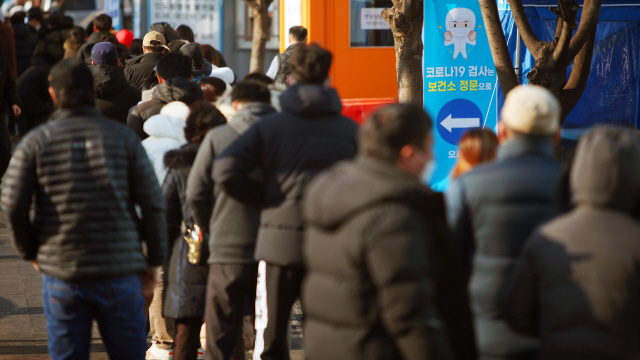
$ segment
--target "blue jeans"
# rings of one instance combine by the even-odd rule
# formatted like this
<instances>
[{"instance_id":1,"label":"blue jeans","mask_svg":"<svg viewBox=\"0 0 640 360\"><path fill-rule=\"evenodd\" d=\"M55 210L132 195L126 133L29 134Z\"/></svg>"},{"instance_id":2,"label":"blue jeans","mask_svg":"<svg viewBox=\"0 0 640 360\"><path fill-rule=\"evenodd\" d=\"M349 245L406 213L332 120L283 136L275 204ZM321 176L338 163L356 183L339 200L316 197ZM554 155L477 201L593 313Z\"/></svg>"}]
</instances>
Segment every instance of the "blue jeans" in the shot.
<instances>
[{"instance_id":1,"label":"blue jeans","mask_svg":"<svg viewBox=\"0 0 640 360\"><path fill-rule=\"evenodd\" d=\"M47 322L48 344L49 353L52 360L72 360L89 359L89 349L91 338L92 319L96 319L105 346L111 360L140 360L145 358L146 342L144 304L139 277L134 275L109 279L65 282L43 274L43 294L44 310Z\"/></svg>"}]
</instances>

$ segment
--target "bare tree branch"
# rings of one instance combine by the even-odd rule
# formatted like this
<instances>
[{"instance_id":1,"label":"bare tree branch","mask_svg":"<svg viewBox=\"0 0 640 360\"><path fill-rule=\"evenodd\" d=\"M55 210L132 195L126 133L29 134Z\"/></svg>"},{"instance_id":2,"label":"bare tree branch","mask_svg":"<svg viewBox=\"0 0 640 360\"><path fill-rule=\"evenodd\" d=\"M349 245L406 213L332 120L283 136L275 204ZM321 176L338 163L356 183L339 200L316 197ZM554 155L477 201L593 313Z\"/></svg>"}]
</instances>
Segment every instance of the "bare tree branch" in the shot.
<instances>
[{"instance_id":1,"label":"bare tree branch","mask_svg":"<svg viewBox=\"0 0 640 360\"><path fill-rule=\"evenodd\" d=\"M585 0L579 27L575 35L572 39L568 51L567 56L569 59L574 58L583 47L591 35L593 30L597 25L598 18L602 3L602 0Z\"/></svg>"},{"instance_id":2,"label":"bare tree branch","mask_svg":"<svg viewBox=\"0 0 640 360\"><path fill-rule=\"evenodd\" d=\"M481 10L491 51L502 91L505 97L508 92L519 84L513 65L502 27L497 6L496 0L479 0Z\"/></svg>"},{"instance_id":3,"label":"bare tree branch","mask_svg":"<svg viewBox=\"0 0 640 360\"><path fill-rule=\"evenodd\" d=\"M596 27L594 26L583 47L575 58L571 75L565 87L562 91L560 99L562 106L562 115L561 119L564 120L578 102L582 95L586 87L591 69L593 53L595 43Z\"/></svg>"},{"instance_id":4,"label":"bare tree branch","mask_svg":"<svg viewBox=\"0 0 640 360\"><path fill-rule=\"evenodd\" d=\"M514 19L516 25L526 46L529 50L535 57L539 48L544 44L535 34L531 26L525 13L525 10L520 0L508 0Z\"/></svg>"}]
</instances>

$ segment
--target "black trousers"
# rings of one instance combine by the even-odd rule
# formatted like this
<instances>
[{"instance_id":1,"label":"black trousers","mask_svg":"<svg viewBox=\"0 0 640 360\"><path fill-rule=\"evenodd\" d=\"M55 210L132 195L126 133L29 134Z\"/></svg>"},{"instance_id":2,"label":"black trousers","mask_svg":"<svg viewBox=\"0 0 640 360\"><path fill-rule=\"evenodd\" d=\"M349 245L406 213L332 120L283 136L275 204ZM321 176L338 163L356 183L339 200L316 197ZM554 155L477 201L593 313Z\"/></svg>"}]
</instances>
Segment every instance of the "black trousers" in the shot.
<instances>
[{"instance_id":1,"label":"black trousers","mask_svg":"<svg viewBox=\"0 0 640 360\"><path fill-rule=\"evenodd\" d=\"M259 265L256 304L256 324L257 334L254 355L254 359L269 360L286 360L290 359L289 352L288 334L291 324L290 315L293 304L300 295L301 285L304 275L304 269L300 266L278 266L261 261Z\"/></svg>"},{"instance_id":2,"label":"black trousers","mask_svg":"<svg viewBox=\"0 0 640 360\"><path fill-rule=\"evenodd\" d=\"M202 318L182 319L165 318L166 327L169 334L173 338L174 344L173 350L174 352L174 360L197 360L197 356L200 345L200 335L202 324Z\"/></svg>"},{"instance_id":3,"label":"black trousers","mask_svg":"<svg viewBox=\"0 0 640 360\"><path fill-rule=\"evenodd\" d=\"M256 292L257 272L257 264L209 264L209 270L205 310L206 334L206 342L205 359L210 360L245 360L245 355L243 337L242 319L246 312L243 307L246 301L254 302Z\"/></svg>"}]
</instances>

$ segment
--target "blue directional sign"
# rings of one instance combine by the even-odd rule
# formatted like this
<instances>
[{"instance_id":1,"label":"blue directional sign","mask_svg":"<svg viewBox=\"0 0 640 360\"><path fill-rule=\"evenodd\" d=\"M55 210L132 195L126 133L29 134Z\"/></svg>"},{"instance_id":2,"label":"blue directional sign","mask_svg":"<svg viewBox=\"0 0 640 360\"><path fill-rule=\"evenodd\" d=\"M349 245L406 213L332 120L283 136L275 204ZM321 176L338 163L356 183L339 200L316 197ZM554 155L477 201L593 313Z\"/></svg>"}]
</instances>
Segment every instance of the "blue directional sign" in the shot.
<instances>
[{"instance_id":1,"label":"blue directional sign","mask_svg":"<svg viewBox=\"0 0 640 360\"><path fill-rule=\"evenodd\" d=\"M477 0L424 0L424 105L426 110L435 120L433 125L435 169L434 174L429 182L435 190L444 190L448 186L449 175L457 160L459 140L467 130L474 128L489 128L495 130L497 119L497 77L481 12Z\"/></svg>"},{"instance_id":2,"label":"blue directional sign","mask_svg":"<svg viewBox=\"0 0 640 360\"><path fill-rule=\"evenodd\" d=\"M481 111L473 102L465 99L455 99L445 104L440 110L437 117L438 129L439 134L443 140L452 145L457 145L465 132L473 128L480 128L482 124L483 118Z\"/></svg>"}]
</instances>

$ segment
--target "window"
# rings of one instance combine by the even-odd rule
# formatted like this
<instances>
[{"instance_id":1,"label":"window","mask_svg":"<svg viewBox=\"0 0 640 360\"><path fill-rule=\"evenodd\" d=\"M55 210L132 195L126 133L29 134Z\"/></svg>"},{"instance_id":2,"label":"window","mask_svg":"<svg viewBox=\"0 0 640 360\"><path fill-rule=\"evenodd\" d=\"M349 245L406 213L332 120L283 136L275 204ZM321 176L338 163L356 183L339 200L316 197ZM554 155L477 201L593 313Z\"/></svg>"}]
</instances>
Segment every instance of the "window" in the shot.
<instances>
[{"instance_id":1,"label":"window","mask_svg":"<svg viewBox=\"0 0 640 360\"><path fill-rule=\"evenodd\" d=\"M350 47L394 47L393 35L387 22L380 15L385 8L390 8L394 5L391 0L350 0Z\"/></svg>"},{"instance_id":2,"label":"window","mask_svg":"<svg viewBox=\"0 0 640 360\"><path fill-rule=\"evenodd\" d=\"M245 2L241 0L236 0L237 26L237 38L238 48L243 49L251 49L253 37L253 10L246 6ZM280 27L279 22L279 0L274 0L269 8L269 14L271 18L271 30L269 38L266 45L266 49L280 50L280 36L279 31Z\"/></svg>"}]
</instances>

